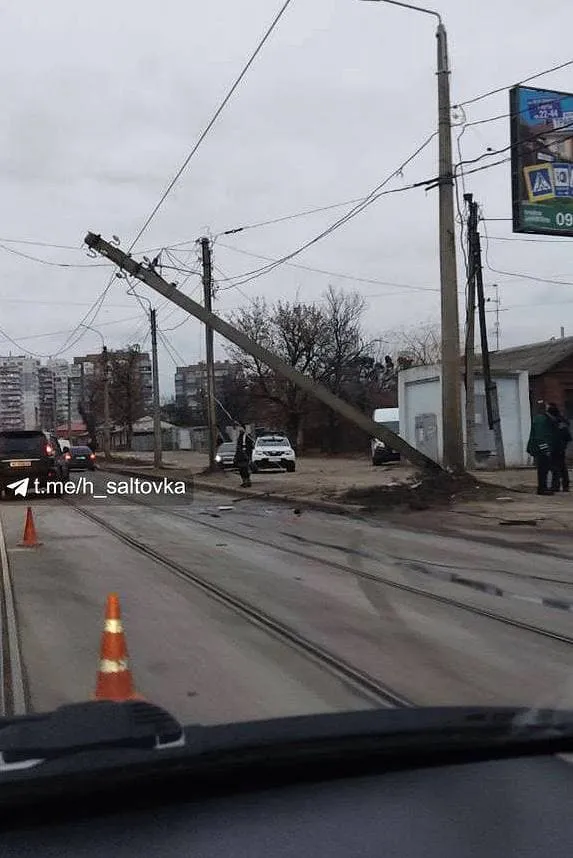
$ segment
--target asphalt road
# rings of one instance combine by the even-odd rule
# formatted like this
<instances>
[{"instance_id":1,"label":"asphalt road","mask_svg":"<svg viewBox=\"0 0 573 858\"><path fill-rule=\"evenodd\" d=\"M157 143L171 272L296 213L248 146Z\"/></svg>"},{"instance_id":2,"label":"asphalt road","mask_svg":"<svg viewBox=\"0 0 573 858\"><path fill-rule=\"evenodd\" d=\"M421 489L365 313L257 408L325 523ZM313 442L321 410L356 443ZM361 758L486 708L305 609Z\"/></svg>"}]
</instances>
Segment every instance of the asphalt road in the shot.
<instances>
[{"instance_id":1,"label":"asphalt road","mask_svg":"<svg viewBox=\"0 0 573 858\"><path fill-rule=\"evenodd\" d=\"M120 593L131 663L139 692L187 722L238 720L366 707L366 697L299 651L123 541L81 512L81 508L164 557L258 609L417 704L490 704L573 705L573 609L573 570L569 559L536 555L529 547L492 545L472 540L416 531L377 521L357 520L308 511L299 516L285 506L199 493L193 497L81 498L31 500L42 547L35 549L19 548L27 502L6 500L0 507L10 561L30 708L41 711L69 701L88 699L94 689L105 598L109 591ZM96 474L97 493L104 493L107 475Z\"/></svg>"}]
</instances>

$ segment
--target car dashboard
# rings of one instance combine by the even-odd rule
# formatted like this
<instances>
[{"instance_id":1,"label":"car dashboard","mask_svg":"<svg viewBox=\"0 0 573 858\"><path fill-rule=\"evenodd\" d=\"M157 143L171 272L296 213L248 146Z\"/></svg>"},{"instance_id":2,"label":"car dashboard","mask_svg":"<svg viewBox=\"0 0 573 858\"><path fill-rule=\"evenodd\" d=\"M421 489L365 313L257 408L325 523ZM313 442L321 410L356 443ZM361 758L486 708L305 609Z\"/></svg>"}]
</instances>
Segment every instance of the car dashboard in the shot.
<instances>
[{"instance_id":1,"label":"car dashboard","mask_svg":"<svg viewBox=\"0 0 573 858\"><path fill-rule=\"evenodd\" d=\"M144 806L134 808L128 790L120 801L100 813L86 803L68 809L67 819L33 825L34 813L17 823L13 819L0 836L1 854L15 858L36 854L46 858L113 855L117 858L158 855L162 858L191 855L195 858L213 858L227 855L236 858L300 858L304 856L379 858L466 858L502 856L569 858L573 841L573 768L565 758L553 755L474 762L302 783L274 784L244 792L240 787L223 795L202 794L201 782L195 779L192 799L182 794L165 804L165 796L153 796L154 782L140 783L140 796L147 793Z\"/></svg>"}]
</instances>

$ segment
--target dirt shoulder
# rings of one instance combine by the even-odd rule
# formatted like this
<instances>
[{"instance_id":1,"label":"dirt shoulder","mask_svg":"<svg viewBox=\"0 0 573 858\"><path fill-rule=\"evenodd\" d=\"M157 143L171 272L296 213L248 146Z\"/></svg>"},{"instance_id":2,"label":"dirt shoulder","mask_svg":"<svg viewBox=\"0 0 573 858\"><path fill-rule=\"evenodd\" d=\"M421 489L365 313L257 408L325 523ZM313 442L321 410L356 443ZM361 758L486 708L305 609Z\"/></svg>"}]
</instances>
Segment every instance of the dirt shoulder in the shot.
<instances>
[{"instance_id":1,"label":"dirt shoulder","mask_svg":"<svg viewBox=\"0 0 573 858\"><path fill-rule=\"evenodd\" d=\"M540 497L535 494L535 473L532 468L501 472L481 472L458 479L441 474L420 476L414 469L397 464L374 467L366 457L298 457L296 473L271 472L254 474L252 489L242 489L236 471L209 473L207 455L183 451L164 453L164 466L159 472L153 468L152 455L143 453L136 456L115 456L111 469L191 481L199 488L250 497L262 497L321 509L358 514L382 514L430 528L449 528L521 533L532 530L567 531L573 529L573 495L557 494L551 497Z\"/></svg>"}]
</instances>

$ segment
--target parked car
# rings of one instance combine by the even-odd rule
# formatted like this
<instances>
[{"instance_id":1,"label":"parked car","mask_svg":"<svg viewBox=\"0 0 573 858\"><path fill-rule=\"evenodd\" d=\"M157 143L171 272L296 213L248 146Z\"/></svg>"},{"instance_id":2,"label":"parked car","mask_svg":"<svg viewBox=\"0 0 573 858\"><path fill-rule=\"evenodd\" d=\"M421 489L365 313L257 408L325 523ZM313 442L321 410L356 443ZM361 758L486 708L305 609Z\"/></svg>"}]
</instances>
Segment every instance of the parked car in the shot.
<instances>
[{"instance_id":1,"label":"parked car","mask_svg":"<svg viewBox=\"0 0 573 858\"><path fill-rule=\"evenodd\" d=\"M96 456L88 446L72 446L64 455L70 471L88 470L95 471Z\"/></svg>"},{"instance_id":2,"label":"parked car","mask_svg":"<svg viewBox=\"0 0 573 858\"><path fill-rule=\"evenodd\" d=\"M218 448L215 460L218 466L222 469L234 468L234 459L236 446L236 442L224 442Z\"/></svg>"},{"instance_id":3,"label":"parked car","mask_svg":"<svg viewBox=\"0 0 573 858\"><path fill-rule=\"evenodd\" d=\"M288 438L283 435L265 435L257 438L254 445L251 461L252 472L256 472L265 469L283 469L288 472L294 472L296 465L296 456Z\"/></svg>"},{"instance_id":4,"label":"parked car","mask_svg":"<svg viewBox=\"0 0 573 858\"><path fill-rule=\"evenodd\" d=\"M39 489L45 488L48 481L67 481L69 476L69 468L56 437L40 430L0 430L0 492L12 492L6 488L8 484L27 477L33 482L37 479Z\"/></svg>"}]
</instances>

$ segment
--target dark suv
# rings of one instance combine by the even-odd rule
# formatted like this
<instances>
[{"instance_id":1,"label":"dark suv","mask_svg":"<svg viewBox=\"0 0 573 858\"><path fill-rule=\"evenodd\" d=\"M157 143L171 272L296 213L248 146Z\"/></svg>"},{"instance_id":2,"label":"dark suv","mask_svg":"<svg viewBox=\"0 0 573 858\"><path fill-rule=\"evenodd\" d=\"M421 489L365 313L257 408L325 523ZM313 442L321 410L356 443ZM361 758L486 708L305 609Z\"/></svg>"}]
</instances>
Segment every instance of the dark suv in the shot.
<instances>
[{"instance_id":1,"label":"dark suv","mask_svg":"<svg viewBox=\"0 0 573 858\"><path fill-rule=\"evenodd\" d=\"M49 433L39 430L0 430L0 492L7 493L7 485L20 479L29 477L32 483L38 478L38 488L45 488L48 481L67 481L69 477L69 468L57 439Z\"/></svg>"}]
</instances>

